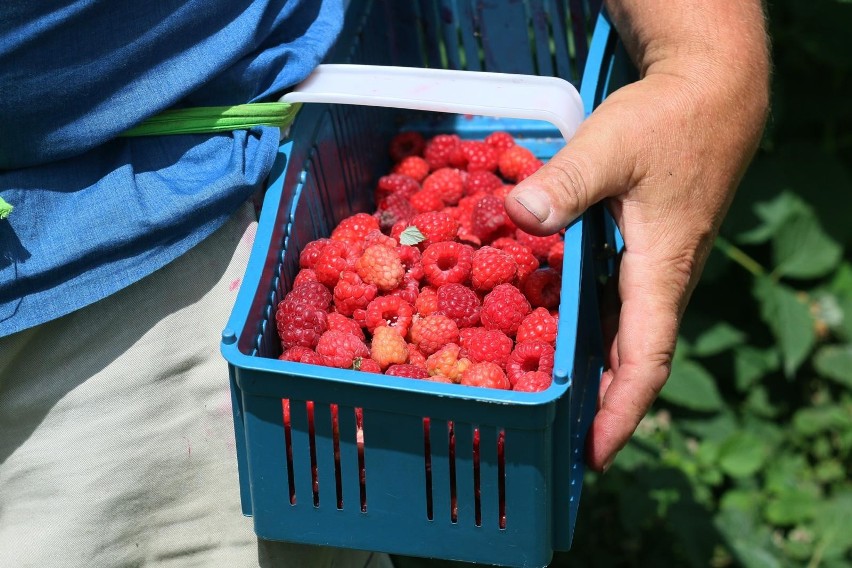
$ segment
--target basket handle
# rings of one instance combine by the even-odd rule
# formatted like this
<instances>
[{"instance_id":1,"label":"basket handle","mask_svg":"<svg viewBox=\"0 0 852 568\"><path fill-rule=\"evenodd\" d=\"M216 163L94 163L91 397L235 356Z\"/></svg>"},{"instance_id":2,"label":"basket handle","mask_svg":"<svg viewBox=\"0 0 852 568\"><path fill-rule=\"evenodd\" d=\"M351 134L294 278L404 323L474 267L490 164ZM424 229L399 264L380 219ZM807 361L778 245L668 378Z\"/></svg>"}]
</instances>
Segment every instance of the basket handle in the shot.
<instances>
[{"instance_id":1,"label":"basket handle","mask_svg":"<svg viewBox=\"0 0 852 568\"><path fill-rule=\"evenodd\" d=\"M326 64L318 66L308 78L282 97L281 101L291 103L331 103L387 107L464 114L547 121L557 127L566 141L572 137L584 117L584 107L579 94L572 84L560 78L531 75L407 67L337 64Z\"/></svg>"}]
</instances>

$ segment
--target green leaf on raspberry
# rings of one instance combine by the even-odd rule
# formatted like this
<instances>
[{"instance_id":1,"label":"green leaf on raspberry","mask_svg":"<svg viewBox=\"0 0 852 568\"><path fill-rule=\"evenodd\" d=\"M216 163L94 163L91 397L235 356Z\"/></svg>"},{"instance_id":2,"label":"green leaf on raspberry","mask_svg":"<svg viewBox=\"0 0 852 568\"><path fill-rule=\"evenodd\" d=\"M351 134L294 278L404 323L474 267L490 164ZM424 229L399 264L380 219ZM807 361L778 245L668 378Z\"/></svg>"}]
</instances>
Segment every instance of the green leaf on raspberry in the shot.
<instances>
[{"instance_id":1,"label":"green leaf on raspberry","mask_svg":"<svg viewBox=\"0 0 852 568\"><path fill-rule=\"evenodd\" d=\"M361 357L358 357L354 358L353 363L352 370L359 371L361 367L362 359Z\"/></svg>"},{"instance_id":2,"label":"green leaf on raspberry","mask_svg":"<svg viewBox=\"0 0 852 568\"><path fill-rule=\"evenodd\" d=\"M418 244L426 239L426 237L417 227L412 225L403 230L400 236L400 243L403 245L413 246Z\"/></svg>"}]
</instances>

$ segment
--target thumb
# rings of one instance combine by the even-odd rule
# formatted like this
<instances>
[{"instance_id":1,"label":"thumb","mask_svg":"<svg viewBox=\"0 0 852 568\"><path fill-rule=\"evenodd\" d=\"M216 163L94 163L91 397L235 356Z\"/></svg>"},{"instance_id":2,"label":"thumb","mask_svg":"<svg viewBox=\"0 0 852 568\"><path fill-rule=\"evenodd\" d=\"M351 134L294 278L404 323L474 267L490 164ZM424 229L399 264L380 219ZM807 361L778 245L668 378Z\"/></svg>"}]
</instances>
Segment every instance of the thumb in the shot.
<instances>
[{"instance_id":1,"label":"thumb","mask_svg":"<svg viewBox=\"0 0 852 568\"><path fill-rule=\"evenodd\" d=\"M631 148L625 143L624 120L615 121L612 117L612 112L602 106L582 124L573 138L552 158L536 172L516 185L506 198L505 205L508 214L518 227L531 234L544 235L556 233L582 214L590 206L603 199L623 192L629 188L633 178L636 147Z\"/></svg>"}]
</instances>

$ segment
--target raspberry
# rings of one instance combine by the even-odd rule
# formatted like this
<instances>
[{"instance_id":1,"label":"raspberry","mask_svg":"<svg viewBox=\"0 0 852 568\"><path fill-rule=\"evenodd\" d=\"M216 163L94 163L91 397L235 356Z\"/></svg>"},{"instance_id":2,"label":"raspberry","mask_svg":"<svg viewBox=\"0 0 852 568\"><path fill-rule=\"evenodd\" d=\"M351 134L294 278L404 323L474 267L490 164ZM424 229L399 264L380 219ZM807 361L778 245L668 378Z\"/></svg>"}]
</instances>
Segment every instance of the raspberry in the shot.
<instances>
[{"instance_id":1,"label":"raspberry","mask_svg":"<svg viewBox=\"0 0 852 568\"><path fill-rule=\"evenodd\" d=\"M441 314L434 314L423 318L418 318L413 321L411 328L411 340L424 355L430 355L448 343L458 343L459 339L459 330L457 325L453 320L446 316Z\"/></svg>"},{"instance_id":2,"label":"raspberry","mask_svg":"<svg viewBox=\"0 0 852 568\"><path fill-rule=\"evenodd\" d=\"M373 245L365 249L355 264L355 269L364 282L371 284L375 284L380 291L389 291L395 289L402 281L405 271L397 253L396 249L382 245Z\"/></svg>"},{"instance_id":3,"label":"raspberry","mask_svg":"<svg viewBox=\"0 0 852 568\"><path fill-rule=\"evenodd\" d=\"M519 172L515 181L518 182L522 181L534 173L543 166L543 162L537 159L527 163L523 166Z\"/></svg>"},{"instance_id":4,"label":"raspberry","mask_svg":"<svg viewBox=\"0 0 852 568\"><path fill-rule=\"evenodd\" d=\"M408 198L421 189L419 182L410 176L392 173L379 178L375 193L376 202L381 208L383 201L391 195L399 195L403 197Z\"/></svg>"},{"instance_id":5,"label":"raspberry","mask_svg":"<svg viewBox=\"0 0 852 568\"><path fill-rule=\"evenodd\" d=\"M344 271L334 288L333 294L335 309L341 314L345 316L352 316L357 309L364 309L376 297L378 290L374 284L370 284L364 283L358 274L352 271Z\"/></svg>"},{"instance_id":6,"label":"raspberry","mask_svg":"<svg viewBox=\"0 0 852 568\"><path fill-rule=\"evenodd\" d=\"M410 131L399 133L392 138L389 147L389 155L394 162L398 162L409 156L418 156L422 155L426 144L422 135L416 132Z\"/></svg>"},{"instance_id":7,"label":"raspberry","mask_svg":"<svg viewBox=\"0 0 852 568\"><path fill-rule=\"evenodd\" d=\"M511 255L499 249L488 246L484 246L476 251L473 256L471 272L471 281L473 288L479 292L488 292L498 285L511 282L515 279L517 272L517 264Z\"/></svg>"},{"instance_id":8,"label":"raspberry","mask_svg":"<svg viewBox=\"0 0 852 568\"><path fill-rule=\"evenodd\" d=\"M460 377L460 384L468 386L474 386L491 388L509 390L511 387L510 383L505 374L498 364L487 362L472 364Z\"/></svg>"},{"instance_id":9,"label":"raspberry","mask_svg":"<svg viewBox=\"0 0 852 568\"><path fill-rule=\"evenodd\" d=\"M481 239L483 243L489 242L503 235L506 231L509 219L506 212L503 200L494 195L485 195L475 203L472 213L472 229L474 234Z\"/></svg>"},{"instance_id":10,"label":"raspberry","mask_svg":"<svg viewBox=\"0 0 852 568\"><path fill-rule=\"evenodd\" d=\"M459 149L466 163L462 166L456 166L466 168L468 172L473 172L484 171L493 172L497 170L499 153L497 150L487 143L478 141L464 141L459 145Z\"/></svg>"},{"instance_id":11,"label":"raspberry","mask_svg":"<svg viewBox=\"0 0 852 568\"><path fill-rule=\"evenodd\" d=\"M546 236L538 236L530 234L518 229L515 233L515 237L518 242L528 247L541 263L547 262L547 256L552 246L556 243L564 239L559 233Z\"/></svg>"},{"instance_id":12,"label":"raspberry","mask_svg":"<svg viewBox=\"0 0 852 568\"><path fill-rule=\"evenodd\" d=\"M334 330L346 332L356 336L362 340L366 340L361 326L353 319L345 316L339 313L334 312L327 315L327 330Z\"/></svg>"},{"instance_id":13,"label":"raspberry","mask_svg":"<svg viewBox=\"0 0 852 568\"><path fill-rule=\"evenodd\" d=\"M525 341L538 340L549 344L555 346L558 320L553 317L547 309L539 307L534 309L531 313L524 318L519 327L516 336L516 341L520 343Z\"/></svg>"},{"instance_id":14,"label":"raspberry","mask_svg":"<svg viewBox=\"0 0 852 568\"><path fill-rule=\"evenodd\" d=\"M514 337L522 320L531 310L529 303L522 293L514 286L510 284L499 284L484 299L480 316L483 326L488 329L495 329L505 332L509 337Z\"/></svg>"},{"instance_id":15,"label":"raspberry","mask_svg":"<svg viewBox=\"0 0 852 568\"><path fill-rule=\"evenodd\" d=\"M395 364L397 365L392 365L386 370L384 374L390 376L408 377L418 379L425 379L429 378L429 375L425 368L410 364Z\"/></svg>"},{"instance_id":16,"label":"raspberry","mask_svg":"<svg viewBox=\"0 0 852 568\"><path fill-rule=\"evenodd\" d=\"M505 368L514 346L513 340L504 333L498 330L489 330L480 327L461 330L460 335L460 343L462 350L462 356L468 358L474 362L490 362L498 364L501 368Z\"/></svg>"},{"instance_id":17,"label":"raspberry","mask_svg":"<svg viewBox=\"0 0 852 568\"><path fill-rule=\"evenodd\" d=\"M307 282L318 282L318 278L315 271L313 269L306 268L300 269L293 281L293 289Z\"/></svg>"},{"instance_id":18,"label":"raspberry","mask_svg":"<svg viewBox=\"0 0 852 568\"><path fill-rule=\"evenodd\" d=\"M538 392L546 390L552 383L552 375L539 371L537 371L524 373L513 386L512 390L522 392Z\"/></svg>"},{"instance_id":19,"label":"raspberry","mask_svg":"<svg viewBox=\"0 0 852 568\"><path fill-rule=\"evenodd\" d=\"M298 345L313 349L327 328L327 318L326 313L323 309L317 308L302 300L295 299L282 301L277 307L276 314L276 324L283 351Z\"/></svg>"},{"instance_id":20,"label":"raspberry","mask_svg":"<svg viewBox=\"0 0 852 568\"><path fill-rule=\"evenodd\" d=\"M424 250L421 260L426 281L433 286L437 287L449 283L465 283L469 279L474 251L472 247L460 243L447 241L433 244Z\"/></svg>"},{"instance_id":21,"label":"raspberry","mask_svg":"<svg viewBox=\"0 0 852 568\"><path fill-rule=\"evenodd\" d=\"M491 193L495 189L503 185L502 181L497 175L490 171L474 171L469 173L464 184L465 195L474 195L480 192Z\"/></svg>"},{"instance_id":22,"label":"raspberry","mask_svg":"<svg viewBox=\"0 0 852 568\"><path fill-rule=\"evenodd\" d=\"M409 304L413 306L419 294L419 285L418 281L410 277L406 276L400 286L386 294L395 296L400 298Z\"/></svg>"},{"instance_id":23,"label":"raspberry","mask_svg":"<svg viewBox=\"0 0 852 568\"><path fill-rule=\"evenodd\" d=\"M505 150L500 154L499 161L499 170L502 176L511 181L516 182L519 174L527 164L534 162L536 158L531 151L524 147L515 145Z\"/></svg>"},{"instance_id":24,"label":"raspberry","mask_svg":"<svg viewBox=\"0 0 852 568\"><path fill-rule=\"evenodd\" d=\"M353 269L358 257L358 250L347 242L330 240L322 249L316 261L314 267L318 280L330 289L334 288L342 273L345 271Z\"/></svg>"},{"instance_id":25,"label":"raspberry","mask_svg":"<svg viewBox=\"0 0 852 568\"><path fill-rule=\"evenodd\" d=\"M353 362L353 370L380 374L382 373L382 369L379 363L368 357L358 357Z\"/></svg>"},{"instance_id":26,"label":"raspberry","mask_svg":"<svg viewBox=\"0 0 852 568\"><path fill-rule=\"evenodd\" d=\"M381 326L388 326L396 329L399 334L404 337L407 335L411 325L414 312L413 306L399 297L390 295L377 297L369 303L366 309L365 326L369 332L374 333L375 329Z\"/></svg>"},{"instance_id":27,"label":"raspberry","mask_svg":"<svg viewBox=\"0 0 852 568\"><path fill-rule=\"evenodd\" d=\"M427 286L421 289L419 294L414 304L417 314L424 317L432 314L438 311L438 295L435 289Z\"/></svg>"},{"instance_id":28,"label":"raspberry","mask_svg":"<svg viewBox=\"0 0 852 568\"><path fill-rule=\"evenodd\" d=\"M364 239L364 247L365 249L373 245L382 245L395 250L399 244L398 241L386 235L381 230L375 229L367 234Z\"/></svg>"},{"instance_id":29,"label":"raspberry","mask_svg":"<svg viewBox=\"0 0 852 568\"><path fill-rule=\"evenodd\" d=\"M378 363L383 370L393 364L403 364L407 362L408 358L408 348L405 339L393 328L386 326L381 326L376 328L372 338L370 353L370 357Z\"/></svg>"},{"instance_id":30,"label":"raspberry","mask_svg":"<svg viewBox=\"0 0 852 568\"><path fill-rule=\"evenodd\" d=\"M456 283L449 283L439 287L437 291L437 311L452 319L460 329L475 326L479 324L480 301L476 294L470 289L463 285Z\"/></svg>"},{"instance_id":31,"label":"raspberry","mask_svg":"<svg viewBox=\"0 0 852 568\"><path fill-rule=\"evenodd\" d=\"M515 145L515 140L509 133L502 131L496 131L485 137L485 143L493 147L501 153Z\"/></svg>"},{"instance_id":32,"label":"raspberry","mask_svg":"<svg viewBox=\"0 0 852 568\"><path fill-rule=\"evenodd\" d=\"M417 227L426 239L419 244L422 250L434 243L454 240L459 230L459 223L445 212L427 212L416 215L411 221L411 225Z\"/></svg>"},{"instance_id":33,"label":"raspberry","mask_svg":"<svg viewBox=\"0 0 852 568\"><path fill-rule=\"evenodd\" d=\"M419 211L411 204L411 196L404 195L401 193L396 193L390 195L383 199L377 211L376 216L381 230L385 232L390 232L391 228L398 222L403 222L407 224Z\"/></svg>"},{"instance_id":34,"label":"raspberry","mask_svg":"<svg viewBox=\"0 0 852 568\"><path fill-rule=\"evenodd\" d=\"M408 346L409 350L409 364L415 365L426 369L426 356L419 350L415 344L409 342Z\"/></svg>"},{"instance_id":35,"label":"raspberry","mask_svg":"<svg viewBox=\"0 0 852 568\"><path fill-rule=\"evenodd\" d=\"M324 365L337 368L352 369L355 359L359 357L364 358L369 356L369 351L366 345L357 337L351 334L333 329L322 334L316 346L316 351L322 358Z\"/></svg>"},{"instance_id":36,"label":"raspberry","mask_svg":"<svg viewBox=\"0 0 852 568\"><path fill-rule=\"evenodd\" d=\"M462 373L472 364L470 360L465 358L460 357L460 348L456 343L451 343L444 346L427 358L426 363L427 372L432 376L439 375L447 378L454 382L459 382Z\"/></svg>"},{"instance_id":37,"label":"raspberry","mask_svg":"<svg viewBox=\"0 0 852 568\"><path fill-rule=\"evenodd\" d=\"M552 245L549 250L547 256L547 262L548 266L561 273L563 268L564 246L564 240L560 240Z\"/></svg>"},{"instance_id":38,"label":"raspberry","mask_svg":"<svg viewBox=\"0 0 852 568\"><path fill-rule=\"evenodd\" d=\"M455 384L455 381L444 375L440 374L431 375L423 380L431 382L441 383L448 384Z\"/></svg>"},{"instance_id":39,"label":"raspberry","mask_svg":"<svg viewBox=\"0 0 852 568\"><path fill-rule=\"evenodd\" d=\"M542 341L534 341L536 340L517 343L506 365L506 373L513 387L526 372L539 371L551 375L553 370L554 358L554 348L550 345Z\"/></svg>"},{"instance_id":40,"label":"raspberry","mask_svg":"<svg viewBox=\"0 0 852 568\"><path fill-rule=\"evenodd\" d=\"M444 134L440 135L436 135L427 142L423 155L431 170L435 170L449 166L449 158L456 146L460 144L460 138L456 135L451 135Z\"/></svg>"},{"instance_id":41,"label":"raspberry","mask_svg":"<svg viewBox=\"0 0 852 568\"><path fill-rule=\"evenodd\" d=\"M325 247L332 239L322 238L308 243L301 252L300 257L300 269L314 269L320 254Z\"/></svg>"},{"instance_id":42,"label":"raspberry","mask_svg":"<svg viewBox=\"0 0 852 568\"><path fill-rule=\"evenodd\" d=\"M421 260L422 256L420 251L417 247L406 245L399 245L397 248L397 253L404 267L406 276L410 277L418 281L422 280L424 276L423 266Z\"/></svg>"},{"instance_id":43,"label":"raspberry","mask_svg":"<svg viewBox=\"0 0 852 568\"><path fill-rule=\"evenodd\" d=\"M379 222L374 216L366 213L358 213L342 220L332 232L331 237L332 240L346 242L356 247L361 247L367 234L371 231L380 229Z\"/></svg>"},{"instance_id":44,"label":"raspberry","mask_svg":"<svg viewBox=\"0 0 852 568\"><path fill-rule=\"evenodd\" d=\"M283 352L279 359L286 361L322 365L322 359L316 352L309 348L297 345L290 348Z\"/></svg>"},{"instance_id":45,"label":"raspberry","mask_svg":"<svg viewBox=\"0 0 852 568\"><path fill-rule=\"evenodd\" d=\"M439 194L432 192L422 190L412 195L409 199L410 203L413 209L418 213L436 212L441 210L444 206L444 202Z\"/></svg>"},{"instance_id":46,"label":"raspberry","mask_svg":"<svg viewBox=\"0 0 852 568\"><path fill-rule=\"evenodd\" d=\"M543 307L549 309L558 307L560 298L561 286L561 274L550 267L538 269L528 276L523 285L523 292L533 307Z\"/></svg>"},{"instance_id":47,"label":"raspberry","mask_svg":"<svg viewBox=\"0 0 852 568\"><path fill-rule=\"evenodd\" d=\"M397 174L406 175L414 179L419 183L423 181L430 171L430 166L428 162L419 156L409 156L398 162L393 169L393 173Z\"/></svg>"},{"instance_id":48,"label":"raspberry","mask_svg":"<svg viewBox=\"0 0 852 568\"><path fill-rule=\"evenodd\" d=\"M423 191L437 194L445 205L455 205L464 194L464 186L458 170L446 167L435 170L424 179L422 186Z\"/></svg>"},{"instance_id":49,"label":"raspberry","mask_svg":"<svg viewBox=\"0 0 852 568\"><path fill-rule=\"evenodd\" d=\"M519 243L514 239L506 237L495 240L491 244L492 247L500 249L512 256L517 265L517 271L518 281L523 283L526 278L540 266L538 259L534 256L529 248Z\"/></svg>"},{"instance_id":50,"label":"raspberry","mask_svg":"<svg viewBox=\"0 0 852 568\"><path fill-rule=\"evenodd\" d=\"M302 301L317 309L328 311L330 305L332 301L332 294L324 285L318 282L304 282L299 285L294 287L286 296L285 300Z\"/></svg>"}]
</instances>

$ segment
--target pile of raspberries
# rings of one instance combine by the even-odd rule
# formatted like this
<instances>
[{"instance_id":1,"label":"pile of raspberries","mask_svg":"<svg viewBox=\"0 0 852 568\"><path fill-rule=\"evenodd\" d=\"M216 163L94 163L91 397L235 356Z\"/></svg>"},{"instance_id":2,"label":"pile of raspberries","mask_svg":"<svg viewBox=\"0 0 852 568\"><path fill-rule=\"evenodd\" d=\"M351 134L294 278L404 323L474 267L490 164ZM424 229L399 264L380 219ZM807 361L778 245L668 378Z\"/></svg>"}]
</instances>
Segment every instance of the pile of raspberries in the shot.
<instances>
[{"instance_id":1,"label":"pile of raspberries","mask_svg":"<svg viewBox=\"0 0 852 568\"><path fill-rule=\"evenodd\" d=\"M506 213L503 202L513 185L536 171L543 163L505 132L494 132L482 140L461 140L457 135L441 134L427 140L417 132L401 132L391 142L389 150L394 163L393 172L379 179L375 192L376 213L357 213L341 221L329 237L310 242L300 254L300 270L288 295L277 305L276 320L284 360L447 383L529 392L542 391L551 385L557 326L563 247L562 235L534 236L517 229Z\"/></svg>"}]
</instances>

